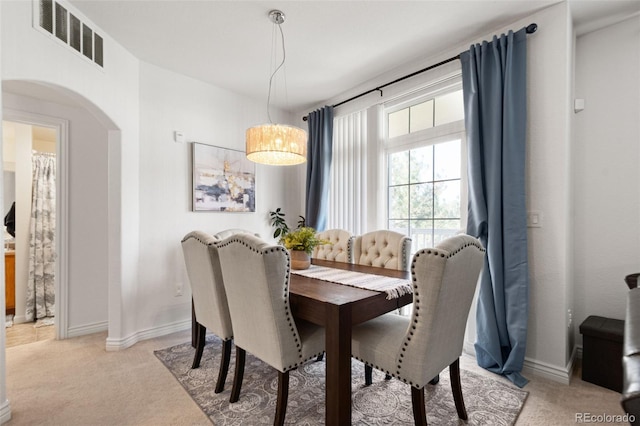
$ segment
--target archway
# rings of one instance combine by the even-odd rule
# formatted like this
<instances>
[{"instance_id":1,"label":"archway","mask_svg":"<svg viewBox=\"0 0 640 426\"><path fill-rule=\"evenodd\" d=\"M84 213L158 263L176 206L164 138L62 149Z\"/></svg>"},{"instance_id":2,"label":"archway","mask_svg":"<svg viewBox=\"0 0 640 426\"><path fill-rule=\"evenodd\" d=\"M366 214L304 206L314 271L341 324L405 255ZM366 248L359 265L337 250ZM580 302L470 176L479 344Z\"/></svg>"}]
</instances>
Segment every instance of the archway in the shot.
<instances>
[{"instance_id":1,"label":"archway","mask_svg":"<svg viewBox=\"0 0 640 426\"><path fill-rule=\"evenodd\" d=\"M61 139L57 154L59 163L57 184L59 199L57 204L58 216L57 250L59 254L56 264L56 312L57 338L61 339L111 329L111 324L118 321L121 306L113 306L111 292L119 293L120 289L116 288L118 272L113 265L119 265L120 244L119 233L119 207L113 205L113 190L119 196L119 188L112 188L112 173L119 170L119 164L114 164L109 144L120 144L120 131L110 118L90 101L68 89L39 82L12 80L3 82L3 119L28 123L53 125L60 129Z\"/></svg>"}]
</instances>

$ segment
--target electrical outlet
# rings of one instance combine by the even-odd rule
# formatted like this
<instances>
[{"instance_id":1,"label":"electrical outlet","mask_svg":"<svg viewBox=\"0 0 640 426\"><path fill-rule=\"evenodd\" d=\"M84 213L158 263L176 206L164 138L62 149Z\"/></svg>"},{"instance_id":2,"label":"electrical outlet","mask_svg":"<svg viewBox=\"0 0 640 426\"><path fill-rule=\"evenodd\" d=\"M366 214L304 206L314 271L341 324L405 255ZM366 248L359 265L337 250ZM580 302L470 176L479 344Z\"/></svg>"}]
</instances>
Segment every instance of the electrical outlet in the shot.
<instances>
[{"instance_id":1,"label":"electrical outlet","mask_svg":"<svg viewBox=\"0 0 640 426\"><path fill-rule=\"evenodd\" d=\"M177 282L175 286L175 297L178 297L183 295L183 285L181 282Z\"/></svg>"},{"instance_id":2,"label":"electrical outlet","mask_svg":"<svg viewBox=\"0 0 640 426\"><path fill-rule=\"evenodd\" d=\"M571 328L572 324L572 319L573 321L572 314L572 310L570 309L568 309L568 328Z\"/></svg>"}]
</instances>

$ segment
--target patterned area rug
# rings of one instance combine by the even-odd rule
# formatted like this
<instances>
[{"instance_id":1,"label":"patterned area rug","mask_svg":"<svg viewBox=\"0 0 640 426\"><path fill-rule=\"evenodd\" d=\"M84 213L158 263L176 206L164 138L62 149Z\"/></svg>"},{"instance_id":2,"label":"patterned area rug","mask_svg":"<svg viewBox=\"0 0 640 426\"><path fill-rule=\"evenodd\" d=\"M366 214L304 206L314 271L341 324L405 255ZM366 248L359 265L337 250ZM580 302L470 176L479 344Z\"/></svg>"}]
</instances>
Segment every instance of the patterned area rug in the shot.
<instances>
[{"instance_id":1,"label":"patterned area rug","mask_svg":"<svg viewBox=\"0 0 640 426\"><path fill-rule=\"evenodd\" d=\"M155 352L156 357L166 366L215 425L252 425L273 424L277 389L277 371L247 352L244 378L240 399L237 403L230 404L229 399L233 378L235 352L234 348L224 391L218 395L214 393L220 358L221 341L216 337L209 334L199 369L191 369L195 349L188 342ZM402 425L413 424L410 387L395 379L384 381L384 373L374 370L374 384L364 388L364 370L362 362L352 360L352 424L357 425ZM461 369L462 388L469 420L467 425L513 425L529 393L486 377ZM310 425L324 424L324 412L325 390L324 386L325 362L312 361L290 373L289 396L285 424ZM463 421L458 419L451 391L448 370L441 373L439 385L427 385L425 397L429 425L465 425Z\"/></svg>"}]
</instances>

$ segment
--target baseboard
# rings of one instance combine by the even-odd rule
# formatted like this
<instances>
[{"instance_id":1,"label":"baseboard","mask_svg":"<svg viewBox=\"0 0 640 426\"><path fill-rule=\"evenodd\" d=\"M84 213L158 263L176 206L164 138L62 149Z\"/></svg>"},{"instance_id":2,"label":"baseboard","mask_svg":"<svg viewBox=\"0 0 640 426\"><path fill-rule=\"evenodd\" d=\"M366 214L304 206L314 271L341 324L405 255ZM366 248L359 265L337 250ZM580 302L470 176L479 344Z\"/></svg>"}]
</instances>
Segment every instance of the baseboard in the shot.
<instances>
[{"instance_id":1,"label":"baseboard","mask_svg":"<svg viewBox=\"0 0 640 426\"><path fill-rule=\"evenodd\" d=\"M571 372L569 366L561 367L535 360L525 358L522 372L523 375L530 374L547 378L554 381L564 384L569 384L570 382Z\"/></svg>"},{"instance_id":2,"label":"baseboard","mask_svg":"<svg viewBox=\"0 0 640 426\"><path fill-rule=\"evenodd\" d=\"M25 315L19 315L21 316L15 315L14 316L13 320L15 324L18 324L27 322L26 317Z\"/></svg>"},{"instance_id":3,"label":"baseboard","mask_svg":"<svg viewBox=\"0 0 640 426\"><path fill-rule=\"evenodd\" d=\"M3 424L11 420L11 409L10 405L9 400L5 400L0 406L0 424Z\"/></svg>"},{"instance_id":4,"label":"baseboard","mask_svg":"<svg viewBox=\"0 0 640 426\"><path fill-rule=\"evenodd\" d=\"M475 347L473 342L470 342L465 340L463 343L463 353L473 356L475 359Z\"/></svg>"},{"instance_id":5,"label":"baseboard","mask_svg":"<svg viewBox=\"0 0 640 426\"><path fill-rule=\"evenodd\" d=\"M575 347L573 353L565 367L560 367L528 358L525 358L522 373L525 377L528 374L544 377L563 384L569 384L573 371L575 363L574 362L576 358L581 358L582 347ZM475 350L474 343L465 341L463 345L463 352L472 356L475 357Z\"/></svg>"},{"instance_id":6,"label":"baseboard","mask_svg":"<svg viewBox=\"0 0 640 426\"><path fill-rule=\"evenodd\" d=\"M69 338L81 336L106 331L108 330L108 322L106 321L105 321L73 327L69 327L67 331L67 338Z\"/></svg>"},{"instance_id":7,"label":"baseboard","mask_svg":"<svg viewBox=\"0 0 640 426\"><path fill-rule=\"evenodd\" d=\"M106 351L117 351L125 349L140 341L162 336L191 328L191 319L185 320L166 325L145 330L137 332L127 337L118 339L108 337L106 340Z\"/></svg>"}]
</instances>

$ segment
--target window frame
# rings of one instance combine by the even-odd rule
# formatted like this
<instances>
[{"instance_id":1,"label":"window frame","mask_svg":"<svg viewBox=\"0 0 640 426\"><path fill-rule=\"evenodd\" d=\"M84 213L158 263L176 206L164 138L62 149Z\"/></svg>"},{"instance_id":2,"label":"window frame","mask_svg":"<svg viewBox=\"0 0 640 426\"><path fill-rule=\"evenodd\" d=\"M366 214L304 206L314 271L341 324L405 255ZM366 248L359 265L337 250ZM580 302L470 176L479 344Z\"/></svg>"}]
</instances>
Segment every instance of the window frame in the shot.
<instances>
[{"instance_id":1,"label":"window frame","mask_svg":"<svg viewBox=\"0 0 640 426\"><path fill-rule=\"evenodd\" d=\"M385 220L380 224L385 229L389 229L389 190L390 186L389 177L389 155L396 153L456 140L460 140L460 226L461 230L466 230L467 220L468 191L467 160L467 145L464 118L460 120L402 135L391 138L388 137L388 126L389 114L458 90L462 90L461 73L456 75L429 87L406 95L384 104L381 112L382 130L382 144L380 164L382 175L381 182L385 192L382 205L384 212L379 216ZM412 246L412 256L414 251Z\"/></svg>"}]
</instances>

